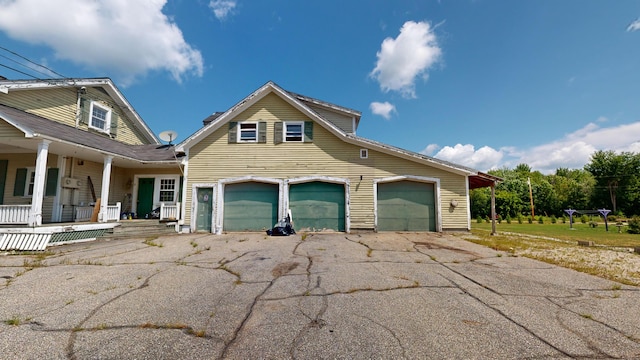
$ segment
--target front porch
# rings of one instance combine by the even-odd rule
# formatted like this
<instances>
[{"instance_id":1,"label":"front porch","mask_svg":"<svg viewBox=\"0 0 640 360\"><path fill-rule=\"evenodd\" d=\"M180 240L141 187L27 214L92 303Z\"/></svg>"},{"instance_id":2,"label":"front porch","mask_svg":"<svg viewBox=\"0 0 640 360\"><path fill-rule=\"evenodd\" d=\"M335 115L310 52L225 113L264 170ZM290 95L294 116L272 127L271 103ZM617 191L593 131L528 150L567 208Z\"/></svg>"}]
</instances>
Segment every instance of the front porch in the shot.
<instances>
[{"instance_id":1,"label":"front porch","mask_svg":"<svg viewBox=\"0 0 640 360\"><path fill-rule=\"evenodd\" d=\"M91 241L108 233L120 225L120 219L129 218L129 214L121 213L121 203L119 202L114 205L106 205L106 215L102 222L95 222L99 207L91 206L76 207L74 223L45 224L36 226L28 226L31 210L31 205L0 205L0 251L43 251L49 246L78 242ZM180 203L172 204L161 203L158 220L164 222L175 221L180 218Z\"/></svg>"}]
</instances>

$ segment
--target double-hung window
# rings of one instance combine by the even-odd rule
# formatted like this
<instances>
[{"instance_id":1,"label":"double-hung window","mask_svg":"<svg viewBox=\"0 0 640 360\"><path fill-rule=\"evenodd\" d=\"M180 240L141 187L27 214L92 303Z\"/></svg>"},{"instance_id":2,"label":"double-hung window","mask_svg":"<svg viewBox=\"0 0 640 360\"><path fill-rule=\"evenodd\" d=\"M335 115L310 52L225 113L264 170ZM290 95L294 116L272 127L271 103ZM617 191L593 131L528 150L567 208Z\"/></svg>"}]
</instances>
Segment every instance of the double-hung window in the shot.
<instances>
[{"instance_id":1,"label":"double-hung window","mask_svg":"<svg viewBox=\"0 0 640 360\"><path fill-rule=\"evenodd\" d=\"M238 142L257 142L258 124L256 123L239 123Z\"/></svg>"},{"instance_id":2,"label":"double-hung window","mask_svg":"<svg viewBox=\"0 0 640 360\"><path fill-rule=\"evenodd\" d=\"M102 106L95 102L91 102L90 112L89 127L96 129L103 132L109 132L111 125L111 111L109 108Z\"/></svg>"},{"instance_id":3,"label":"double-hung window","mask_svg":"<svg viewBox=\"0 0 640 360\"><path fill-rule=\"evenodd\" d=\"M304 132L304 122L285 122L285 133L284 142L303 142L304 138L303 136Z\"/></svg>"},{"instance_id":4,"label":"double-hung window","mask_svg":"<svg viewBox=\"0 0 640 360\"><path fill-rule=\"evenodd\" d=\"M172 178L164 178L160 180L160 185L159 200L162 202L174 202L175 198L176 188L176 179Z\"/></svg>"}]
</instances>

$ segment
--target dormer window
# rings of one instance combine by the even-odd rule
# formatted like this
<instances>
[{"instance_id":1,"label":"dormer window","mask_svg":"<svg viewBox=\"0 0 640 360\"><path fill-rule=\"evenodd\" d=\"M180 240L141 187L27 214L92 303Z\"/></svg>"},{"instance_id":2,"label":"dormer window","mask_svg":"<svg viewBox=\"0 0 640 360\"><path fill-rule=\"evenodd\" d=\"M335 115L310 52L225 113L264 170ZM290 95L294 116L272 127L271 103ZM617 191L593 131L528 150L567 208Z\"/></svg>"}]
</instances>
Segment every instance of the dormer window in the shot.
<instances>
[{"instance_id":1,"label":"dormer window","mask_svg":"<svg viewBox=\"0 0 640 360\"><path fill-rule=\"evenodd\" d=\"M285 142L302 142L303 138L304 122L285 122Z\"/></svg>"},{"instance_id":2,"label":"dormer window","mask_svg":"<svg viewBox=\"0 0 640 360\"><path fill-rule=\"evenodd\" d=\"M238 142L257 142L257 136L258 128L257 123L239 123Z\"/></svg>"},{"instance_id":3,"label":"dormer window","mask_svg":"<svg viewBox=\"0 0 640 360\"><path fill-rule=\"evenodd\" d=\"M112 111L109 108L102 106L95 102L91 102L89 127L104 132L109 132L111 125L111 115Z\"/></svg>"}]
</instances>

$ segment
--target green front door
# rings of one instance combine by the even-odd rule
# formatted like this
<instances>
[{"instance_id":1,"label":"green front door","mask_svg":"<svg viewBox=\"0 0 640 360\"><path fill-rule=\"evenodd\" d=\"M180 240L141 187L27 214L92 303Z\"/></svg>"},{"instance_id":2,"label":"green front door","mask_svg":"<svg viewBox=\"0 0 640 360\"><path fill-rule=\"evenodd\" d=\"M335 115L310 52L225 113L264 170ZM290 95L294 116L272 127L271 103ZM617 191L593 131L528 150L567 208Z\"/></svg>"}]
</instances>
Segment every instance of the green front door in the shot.
<instances>
[{"instance_id":1,"label":"green front door","mask_svg":"<svg viewBox=\"0 0 640 360\"><path fill-rule=\"evenodd\" d=\"M323 182L306 182L308 183L293 184L290 186L289 197L289 207L291 211L295 230L315 231L328 230L345 231L345 188L343 184L339 184Z\"/></svg>"},{"instance_id":2,"label":"green front door","mask_svg":"<svg viewBox=\"0 0 640 360\"><path fill-rule=\"evenodd\" d=\"M277 184L262 183L256 182L244 182L246 183L225 184L224 197L223 231L260 231L272 228L277 221L278 213L278 197L279 189Z\"/></svg>"},{"instance_id":3,"label":"green front door","mask_svg":"<svg viewBox=\"0 0 640 360\"><path fill-rule=\"evenodd\" d=\"M378 231L436 231L436 221L434 187L433 183L426 183L411 181L397 181L399 182L383 183L378 184L377 197Z\"/></svg>"},{"instance_id":4,"label":"green front door","mask_svg":"<svg viewBox=\"0 0 640 360\"><path fill-rule=\"evenodd\" d=\"M152 211L153 203L154 188L155 178L140 178L138 183L137 206L137 218L143 218Z\"/></svg>"},{"instance_id":5,"label":"green front door","mask_svg":"<svg viewBox=\"0 0 640 360\"><path fill-rule=\"evenodd\" d=\"M197 208L196 231L202 231L211 232L212 228L212 215L213 193L213 188L198 188L197 193Z\"/></svg>"}]
</instances>

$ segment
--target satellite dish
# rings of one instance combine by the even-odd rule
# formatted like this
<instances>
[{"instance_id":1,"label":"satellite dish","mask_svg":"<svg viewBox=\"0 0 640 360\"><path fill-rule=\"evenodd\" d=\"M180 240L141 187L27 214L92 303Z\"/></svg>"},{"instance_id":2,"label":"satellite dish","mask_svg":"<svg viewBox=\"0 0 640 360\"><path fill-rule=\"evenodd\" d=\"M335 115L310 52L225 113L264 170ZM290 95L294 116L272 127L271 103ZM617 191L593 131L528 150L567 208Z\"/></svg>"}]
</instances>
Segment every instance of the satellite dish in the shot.
<instances>
[{"instance_id":1,"label":"satellite dish","mask_svg":"<svg viewBox=\"0 0 640 360\"><path fill-rule=\"evenodd\" d=\"M167 130L165 131L164 131L159 134L159 138L164 141L169 143L169 145L171 145L173 140L177 137L178 133L172 130Z\"/></svg>"}]
</instances>

